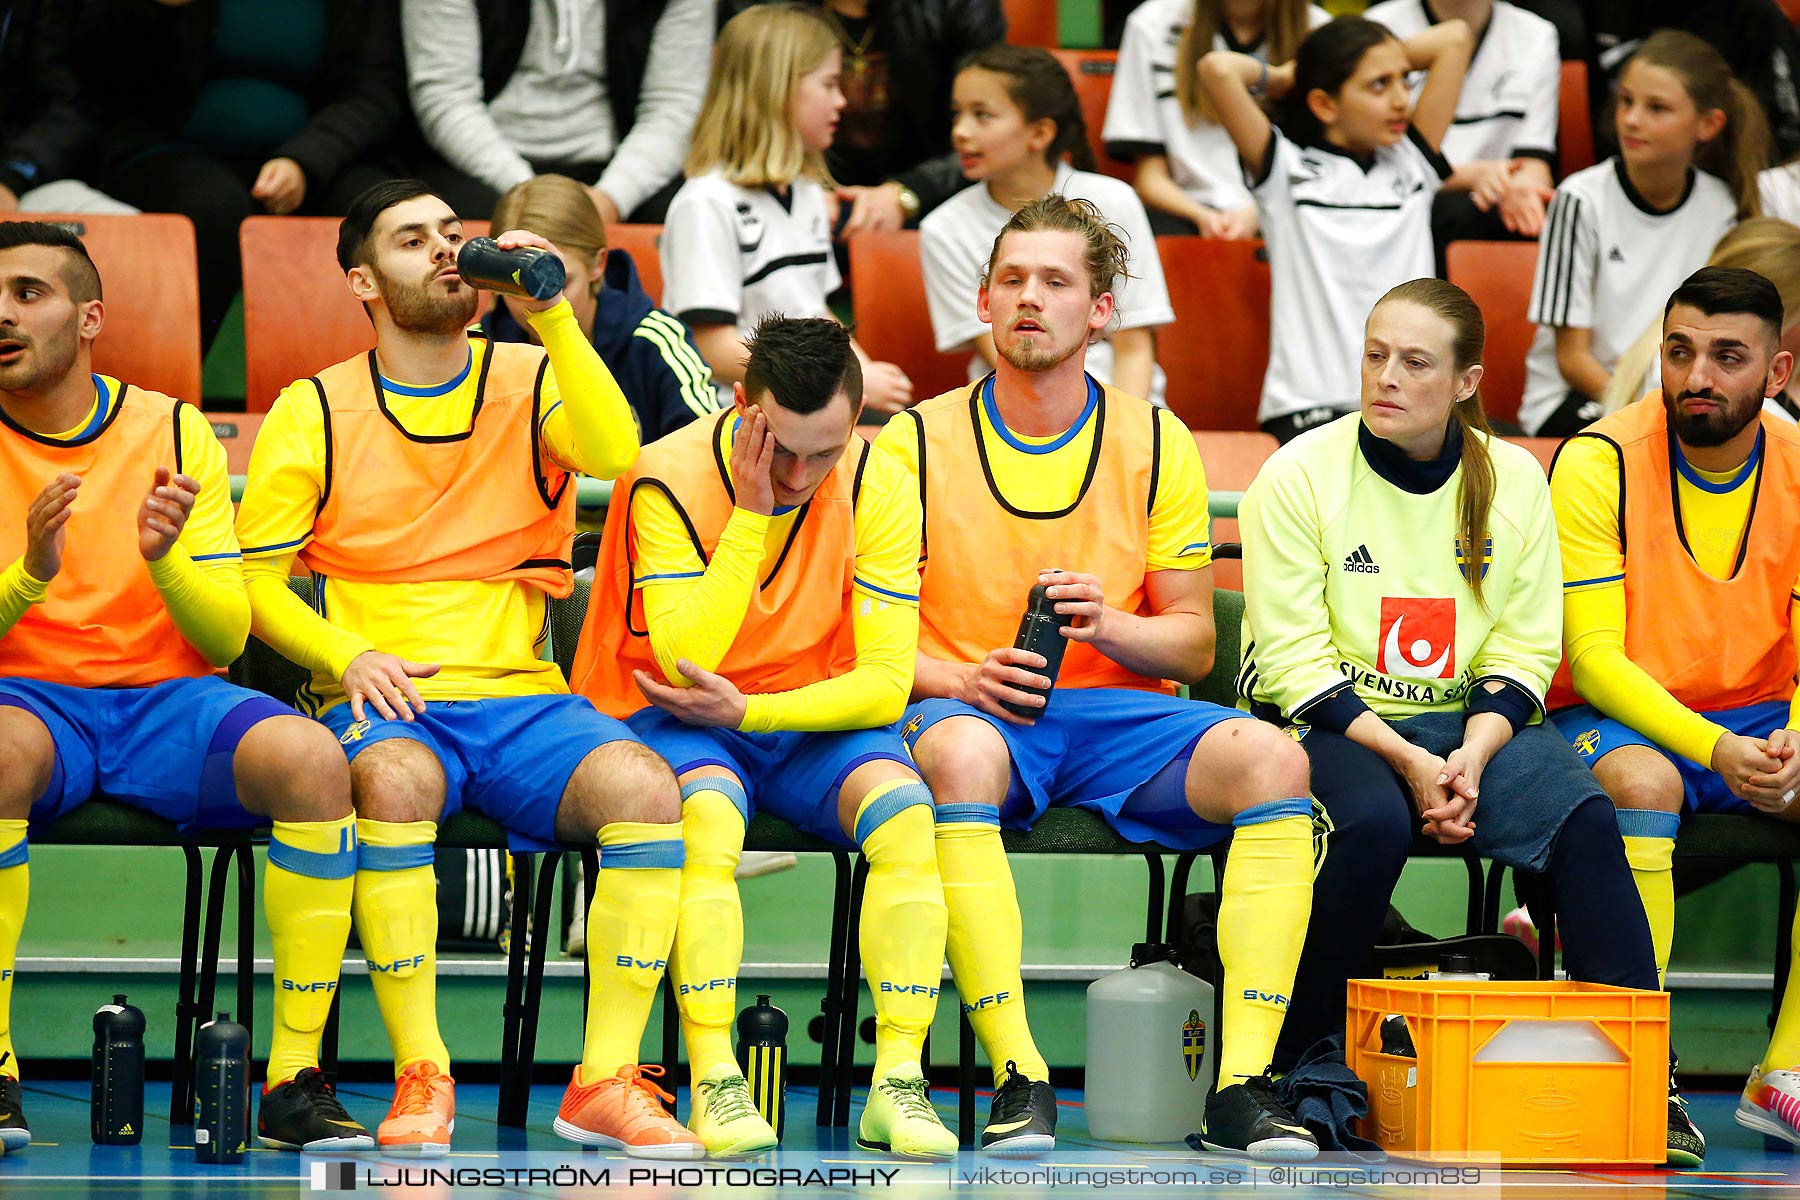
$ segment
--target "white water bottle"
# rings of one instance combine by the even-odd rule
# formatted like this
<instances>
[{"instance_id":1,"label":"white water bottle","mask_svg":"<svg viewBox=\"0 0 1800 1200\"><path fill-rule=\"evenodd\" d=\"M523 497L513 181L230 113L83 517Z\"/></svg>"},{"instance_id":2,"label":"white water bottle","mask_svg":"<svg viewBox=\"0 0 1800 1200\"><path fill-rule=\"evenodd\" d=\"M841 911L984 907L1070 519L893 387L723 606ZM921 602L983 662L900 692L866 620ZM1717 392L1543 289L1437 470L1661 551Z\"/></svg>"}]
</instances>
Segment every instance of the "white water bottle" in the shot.
<instances>
[{"instance_id":1,"label":"white water bottle","mask_svg":"<svg viewBox=\"0 0 1800 1200\"><path fill-rule=\"evenodd\" d=\"M1142 942L1134 946L1130 966L1096 980L1088 989L1087 1026L1086 1115L1090 1134L1103 1140L1145 1143L1178 1142L1200 1129L1214 1071L1213 986L1177 967L1174 946Z\"/></svg>"}]
</instances>

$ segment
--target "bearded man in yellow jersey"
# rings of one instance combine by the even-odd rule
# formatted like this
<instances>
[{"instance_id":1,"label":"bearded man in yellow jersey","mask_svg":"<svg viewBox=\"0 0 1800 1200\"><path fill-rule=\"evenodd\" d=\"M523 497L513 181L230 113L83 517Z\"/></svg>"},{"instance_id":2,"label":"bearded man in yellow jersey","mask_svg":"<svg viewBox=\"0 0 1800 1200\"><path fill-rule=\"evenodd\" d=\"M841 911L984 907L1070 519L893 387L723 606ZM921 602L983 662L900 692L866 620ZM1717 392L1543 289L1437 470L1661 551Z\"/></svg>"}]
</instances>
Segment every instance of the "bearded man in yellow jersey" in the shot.
<instances>
[{"instance_id":1,"label":"bearded man in yellow jersey","mask_svg":"<svg viewBox=\"0 0 1800 1200\"><path fill-rule=\"evenodd\" d=\"M219 674L244 648L251 621L232 518L225 454L204 417L189 405L92 371L92 348L106 318L98 272L80 240L61 225L0 222L0 563L0 818L0 1148L15 1153L30 1143L9 1022L14 965L28 895L28 828L53 821L98 793L196 830L272 823L264 901L275 955L274 1027L262 1114L291 1146L315 1150L367 1149L373 1139L344 1112L318 1069L318 1039L335 991L350 924L351 886L358 859L347 769L325 730L264 695L231 686Z\"/></svg>"},{"instance_id":2,"label":"bearded man in yellow jersey","mask_svg":"<svg viewBox=\"0 0 1800 1200\"><path fill-rule=\"evenodd\" d=\"M940 989L946 916L933 839L933 804L893 727L907 703L917 645L918 493L911 480L875 460L853 430L862 405L862 372L849 332L835 320L770 317L756 327L733 410L665 437L645 449L611 511L573 684L604 712L622 718L675 767L682 786L687 855L673 969L695 1085L690 1125L716 1156L754 1153L776 1145L776 1133L754 1107L730 1043L744 922L733 874L753 809L771 812L830 842L859 847L869 865L859 934L877 1018L874 1080L859 1126L859 1145L916 1157L950 1157L958 1144L931 1106L920 1060Z\"/></svg>"},{"instance_id":3,"label":"bearded man in yellow jersey","mask_svg":"<svg viewBox=\"0 0 1800 1200\"><path fill-rule=\"evenodd\" d=\"M1626 851L1650 924L1659 975L1666 969L1675 926L1671 855L1683 812L1758 812L1786 821L1800 820L1800 701L1795 692L1800 575L1800 432L1764 411L1764 399L1781 395L1793 369L1793 356L1780 348L1785 309L1772 282L1744 268L1707 267L1688 277L1665 305L1659 390L1588 427L1561 447L1550 478L1563 559L1566 673L1550 700L1569 705L1551 716L1613 798ZM1740 1124L1800 1145L1800 971L1793 971L1765 1057L1752 1072L1735 1115Z\"/></svg>"},{"instance_id":4,"label":"bearded man in yellow jersey","mask_svg":"<svg viewBox=\"0 0 1800 1200\"><path fill-rule=\"evenodd\" d=\"M354 914L396 1060L396 1098L376 1137L384 1152L444 1155L454 1124L453 1078L435 1014L436 899L432 849L438 823L465 804L507 825L517 843L538 848L599 838L601 866L587 920L591 994L583 1052L555 1125L564 1138L648 1157L697 1158L701 1144L656 1103L662 1093L637 1063L642 1031L673 941L682 855L679 794L672 771L624 726L573 695L545 651L549 598L570 594L576 472L610 479L629 467L639 449L630 407L561 297L524 306L543 347L491 343L466 331L479 297L455 272L463 225L448 205L415 180L375 185L353 204L340 229L337 259L376 327L376 349L285 388L258 435L238 524L256 634L313 673L300 702L337 734L348 758L363 854L356 877ZM288 589L295 560L314 576L311 608ZM541 236L515 230L499 237L502 248L552 248Z\"/></svg>"},{"instance_id":5,"label":"bearded man in yellow jersey","mask_svg":"<svg viewBox=\"0 0 1800 1200\"><path fill-rule=\"evenodd\" d=\"M1052 803L1097 810L1125 837L1193 850L1232 837L1218 922L1225 1002L1219 1078L1200 1137L1209 1147L1271 1158L1310 1158L1318 1143L1275 1096L1267 1071L1293 986L1312 896L1313 826L1306 757L1294 740L1229 708L1178 699L1172 680L1202 678L1213 663L1212 581L1205 480L1193 438L1170 413L1100 385L1084 372L1085 347L1106 328L1128 258L1125 245L1092 204L1052 195L1019 209L998 236L978 294L978 314L991 325L999 357L994 375L900 414L878 438L873 458L895 457L919 488L924 507L919 658L903 735L936 799L939 863L949 911L948 956L965 1008L994 1068L997 1090L981 1144L992 1153L1031 1153L1054 1143L1055 1098L1025 1019L1020 978L1021 920L999 827L1025 827ZM1021 611L1034 585L1046 585L1068 645L1049 701L1020 687L1048 687L1044 657L1012 647Z\"/></svg>"}]
</instances>

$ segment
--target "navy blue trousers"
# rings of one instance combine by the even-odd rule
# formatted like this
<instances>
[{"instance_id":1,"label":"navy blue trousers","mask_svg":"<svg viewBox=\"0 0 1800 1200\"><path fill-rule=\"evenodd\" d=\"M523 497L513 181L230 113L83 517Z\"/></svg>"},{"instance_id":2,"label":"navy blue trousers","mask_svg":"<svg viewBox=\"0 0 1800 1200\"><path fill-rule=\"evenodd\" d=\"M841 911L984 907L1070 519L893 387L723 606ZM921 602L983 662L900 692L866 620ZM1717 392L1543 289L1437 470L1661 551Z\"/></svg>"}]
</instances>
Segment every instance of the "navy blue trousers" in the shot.
<instances>
[{"instance_id":1,"label":"navy blue trousers","mask_svg":"<svg viewBox=\"0 0 1800 1200\"><path fill-rule=\"evenodd\" d=\"M1539 726L1526 729L1498 753L1483 774L1475 844L1482 854L1521 869L1527 882L1548 888L1555 906L1568 974L1577 980L1653 990L1658 988L1648 924L1625 856L1612 805L1583 767L1579 776L1568 773L1562 755L1579 768L1579 760L1555 732ZM1346 980L1371 975L1373 947L1420 821L1405 784L1378 755L1343 736L1313 728L1301 741L1310 759L1313 793L1327 809L1333 826L1316 880L1309 928L1290 1007L1276 1053L1276 1070L1287 1070L1313 1042L1344 1031ZM1460 741L1460 714L1433 714L1393 724L1408 739L1442 755ZM1490 821L1496 842L1484 844Z\"/></svg>"}]
</instances>

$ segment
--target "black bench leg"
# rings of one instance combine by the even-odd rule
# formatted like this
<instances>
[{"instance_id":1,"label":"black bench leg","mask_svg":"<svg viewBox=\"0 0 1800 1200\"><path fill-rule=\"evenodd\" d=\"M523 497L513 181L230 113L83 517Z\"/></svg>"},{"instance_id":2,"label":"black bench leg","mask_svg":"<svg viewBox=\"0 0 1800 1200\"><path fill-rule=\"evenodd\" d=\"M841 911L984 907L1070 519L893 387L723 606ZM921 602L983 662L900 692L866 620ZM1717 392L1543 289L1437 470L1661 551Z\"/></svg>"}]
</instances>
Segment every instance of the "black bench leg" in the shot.
<instances>
[{"instance_id":1,"label":"black bench leg","mask_svg":"<svg viewBox=\"0 0 1800 1200\"><path fill-rule=\"evenodd\" d=\"M838 1074L835 1090L833 1125L847 1128L855 1068L855 1050L861 982L861 968L859 928L863 897L868 871L868 859L859 855L852 885L848 918L843 989L840 995Z\"/></svg>"},{"instance_id":2,"label":"black bench leg","mask_svg":"<svg viewBox=\"0 0 1800 1200\"><path fill-rule=\"evenodd\" d=\"M1472 936L1481 932L1484 913L1486 893L1479 855L1471 848L1465 848L1462 857L1468 877L1468 890L1466 910L1466 934Z\"/></svg>"},{"instance_id":3,"label":"black bench leg","mask_svg":"<svg viewBox=\"0 0 1800 1200\"><path fill-rule=\"evenodd\" d=\"M561 852L552 852L541 855L535 900L533 908L518 1046L514 1067L520 1080L515 1098L516 1127L523 1127L527 1120L530 1090L535 1066L535 1048L551 919L550 913L555 881L561 869ZM513 939L519 936L516 906Z\"/></svg>"},{"instance_id":4,"label":"black bench leg","mask_svg":"<svg viewBox=\"0 0 1800 1200\"><path fill-rule=\"evenodd\" d=\"M1487 880L1485 890L1485 909L1482 930L1490 934L1499 932L1500 915L1506 866L1501 861L1496 860L1491 863L1487 873Z\"/></svg>"},{"instance_id":5,"label":"black bench leg","mask_svg":"<svg viewBox=\"0 0 1800 1200\"><path fill-rule=\"evenodd\" d=\"M848 852L833 850L834 890L832 909L832 924L828 952L826 993L821 1002L822 1023L819 1087L816 1124L821 1127L830 1126L834 1107L834 1090L836 1079L838 1002L844 968L844 959L848 925L849 896L851 879Z\"/></svg>"},{"instance_id":6,"label":"black bench leg","mask_svg":"<svg viewBox=\"0 0 1800 1200\"><path fill-rule=\"evenodd\" d=\"M521 913L530 911L530 894L534 854L512 853L513 879L512 927L509 944L507 984L503 1010L502 1056L497 1118L498 1125L520 1128L524 1122L513 1115L521 1109L519 1098L522 1093L528 1105L529 1081L520 1081L518 1065L525 973L526 933L520 920Z\"/></svg>"},{"instance_id":7,"label":"black bench leg","mask_svg":"<svg viewBox=\"0 0 1800 1200\"><path fill-rule=\"evenodd\" d=\"M199 988L197 997L198 1019L202 1024L213 1016L216 993L219 955L221 946L225 888L233 855L232 847L222 847L215 850L209 874L206 902L206 915L200 964Z\"/></svg>"},{"instance_id":8,"label":"black bench leg","mask_svg":"<svg viewBox=\"0 0 1800 1200\"><path fill-rule=\"evenodd\" d=\"M581 852L584 882L584 893L591 910L591 902L599 871L599 856L597 847L589 846ZM591 981L591 961L585 941L582 954L583 970L583 984L582 1007L584 1031L592 992ZM665 1067L669 1060L669 1047L665 1041ZM584 929L586 929L586 916L584 912ZM591 938L591 931L586 937Z\"/></svg>"},{"instance_id":9,"label":"black bench leg","mask_svg":"<svg viewBox=\"0 0 1800 1200\"><path fill-rule=\"evenodd\" d=\"M320 1052L320 1068L327 1081L335 1085L337 1076L339 1032L342 984L340 978L340 988L333 993L332 1001L321 1037Z\"/></svg>"},{"instance_id":10,"label":"black bench leg","mask_svg":"<svg viewBox=\"0 0 1800 1200\"><path fill-rule=\"evenodd\" d=\"M1775 1027L1790 973L1792 946L1792 927L1796 910L1796 882L1793 862L1784 858L1776 863L1780 882L1775 969L1773 973L1773 989L1769 1023L1771 1030Z\"/></svg>"},{"instance_id":11,"label":"black bench leg","mask_svg":"<svg viewBox=\"0 0 1800 1200\"><path fill-rule=\"evenodd\" d=\"M192 1073L193 1042L201 1009L196 1002L201 916L204 893L202 883L202 862L199 847L189 844L182 846L186 870L186 887L172 1076L170 1122L172 1126L190 1126L193 1118Z\"/></svg>"},{"instance_id":12,"label":"black bench leg","mask_svg":"<svg viewBox=\"0 0 1800 1200\"><path fill-rule=\"evenodd\" d=\"M1169 894L1165 927L1168 940L1173 942L1182 926L1183 909L1193 865L1198 856L1198 852L1189 852L1178 856Z\"/></svg>"},{"instance_id":13,"label":"black bench leg","mask_svg":"<svg viewBox=\"0 0 1800 1200\"><path fill-rule=\"evenodd\" d=\"M1160 854L1144 854L1149 876L1146 929L1146 942L1157 943L1163 941L1163 920L1165 885L1165 868Z\"/></svg>"},{"instance_id":14,"label":"black bench leg","mask_svg":"<svg viewBox=\"0 0 1800 1200\"><path fill-rule=\"evenodd\" d=\"M673 1096L678 1097L678 1090L674 1082L679 1062L679 1038L680 1032L677 989L675 982L665 969L661 987L663 1012L662 1019L662 1065L665 1072L666 1090ZM667 1111L673 1116L677 1110L677 1099L662 1102Z\"/></svg>"},{"instance_id":15,"label":"black bench leg","mask_svg":"<svg viewBox=\"0 0 1800 1200\"><path fill-rule=\"evenodd\" d=\"M254 1032L255 986L255 935L256 925L254 860L249 841L238 844L234 854L238 886L238 1009L235 1020L248 1031Z\"/></svg>"},{"instance_id":16,"label":"black bench leg","mask_svg":"<svg viewBox=\"0 0 1800 1200\"><path fill-rule=\"evenodd\" d=\"M965 1148L973 1147L975 1139L975 1097L976 1085L975 1038L973 1029L966 1012L963 1011L958 994L959 1024L958 1130L959 1144Z\"/></svg>"}]
</instances>

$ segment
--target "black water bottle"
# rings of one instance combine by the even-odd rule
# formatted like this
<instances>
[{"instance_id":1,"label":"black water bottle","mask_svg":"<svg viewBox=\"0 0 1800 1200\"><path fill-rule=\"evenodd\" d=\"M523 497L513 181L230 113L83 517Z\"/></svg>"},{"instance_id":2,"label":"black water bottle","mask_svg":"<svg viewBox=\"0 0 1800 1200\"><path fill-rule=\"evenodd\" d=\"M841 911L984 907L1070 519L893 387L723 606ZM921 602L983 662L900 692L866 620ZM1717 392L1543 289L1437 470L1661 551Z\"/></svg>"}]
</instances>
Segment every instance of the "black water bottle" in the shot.
<instances>
[{"instance_id":1,"label":"black water bottle","mask_svg":"<svg viewBox=\"0 0 1800 1200\"><path fill-rule=\"evenodd\" d=\"M215 1021L202 1025L197 1034L195 1050L195 1087L196 1118L194 1125L195 1154L199 1162L230 1164L241 1161L246 1151L249 1132L250 1033L245 1027L230 1020L229 1013L219 1012Z\"/></svg>"},{"instance_id":2,"label":"black water bottle","mask_svg":"<svg viewBox=\"0 0 1800 1200\"><path fill-rule=\"evenodd\" d=\"M1043 667L1024 668L1049 679L1053 690L1068 641L1060 633L1065 619L1055 611L1056 602L1048 596L1048 586L1039 583L1031 588L1013 647L1040 656L1046 661ZM1024 719L1035 719L1044 715L1044 708L1028 706L1002 700L1001 706L1014 715ZM1050 690L1019 684L1010 684L1016 690L1045 698L1047 707Z\"/></svg>"},{"instance_id":3,"label":"black water bottle","mask_svg":"<svg viewBox=\"0 0 1800 1200\"><path fill-rule=\"evenodd\" d=\"M759 995L755 1005L742 1011L738 1018L738 1060L759 1113L775 1131L778 1138L782 1135L785 1116L786 1041L788 1030L788 1019L783 1011L773 1006L768 995Z\"/></svg>"},{"instance_id":4,"label":"black water bottle","mask_svg":"<svg viewBox=\"0 0 1800 1200\"><path fill-rule=\"evenodd\" d=\"M114 995L113 1002L98 1009L93 1020L94 1034L91 1089L91 1136L95 1145L139 1145L142 1139L144 1104L144 1035L146 1027L144 1015L121 994Z\"/></svg>"},{"instance_id":5,"label":"black water bottle","mask_svg":"<svg viewBox=\"0 0 1800 1200\"><path fill-rule=\"evenodd\" d=\"M534 248L503 250L492 237L476 237L465 242L458 254L457 271L464 280L477 287L498 293L540 300L548 299L562 292L566 277L563 263L554 253Z\"/></svg>"}]
</instances>

